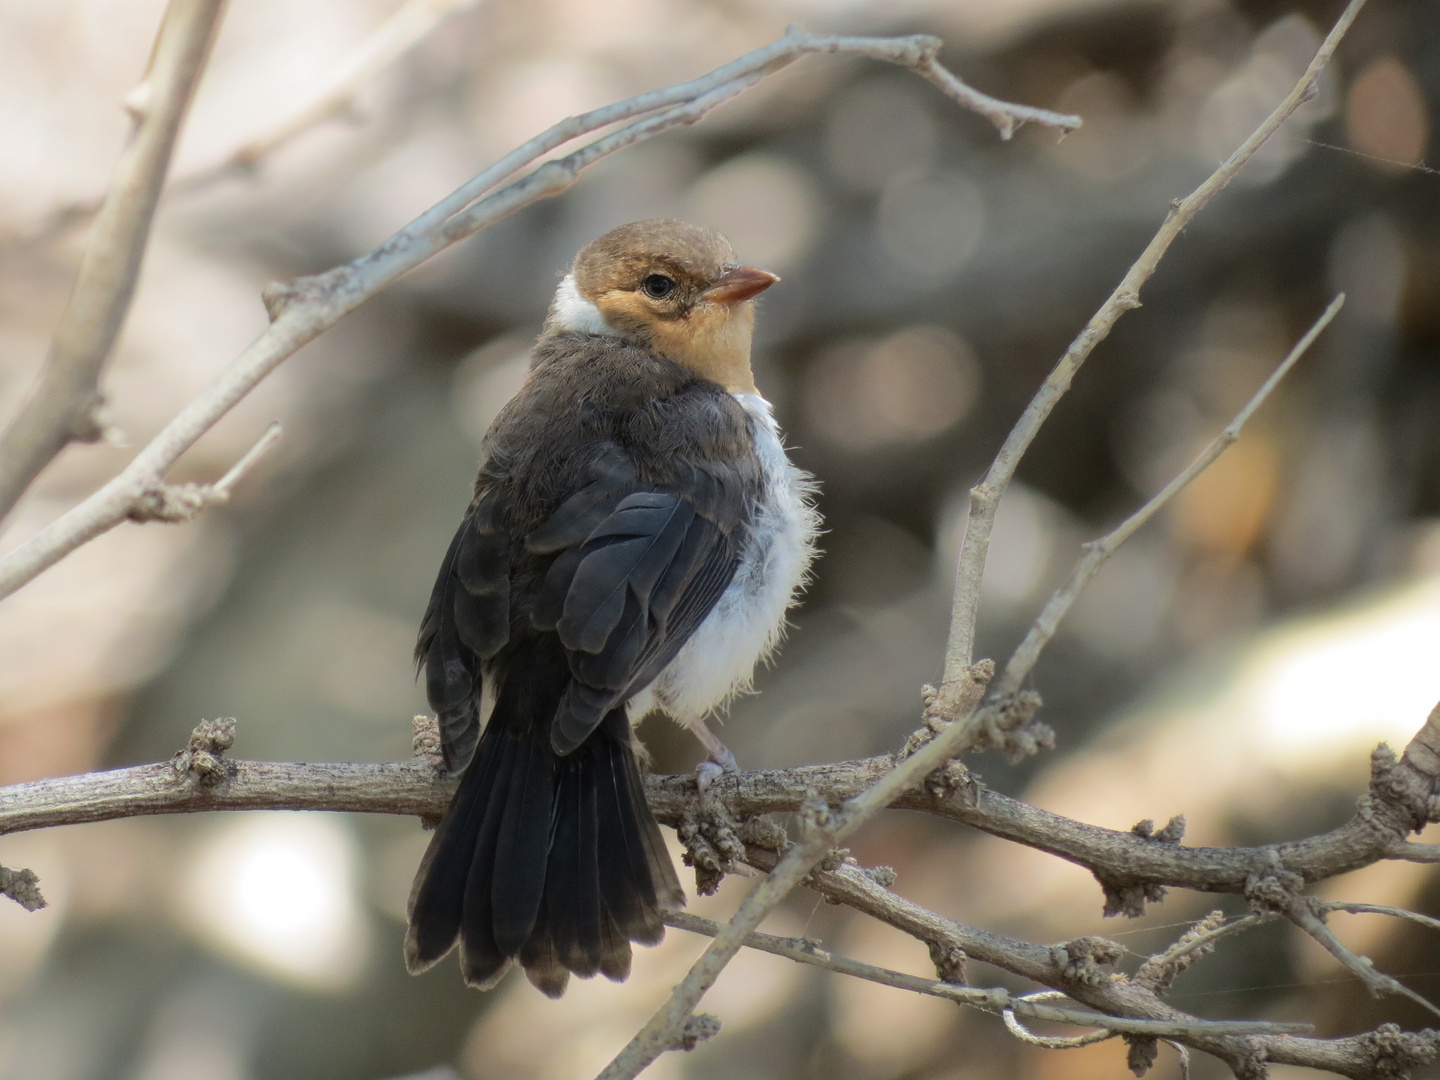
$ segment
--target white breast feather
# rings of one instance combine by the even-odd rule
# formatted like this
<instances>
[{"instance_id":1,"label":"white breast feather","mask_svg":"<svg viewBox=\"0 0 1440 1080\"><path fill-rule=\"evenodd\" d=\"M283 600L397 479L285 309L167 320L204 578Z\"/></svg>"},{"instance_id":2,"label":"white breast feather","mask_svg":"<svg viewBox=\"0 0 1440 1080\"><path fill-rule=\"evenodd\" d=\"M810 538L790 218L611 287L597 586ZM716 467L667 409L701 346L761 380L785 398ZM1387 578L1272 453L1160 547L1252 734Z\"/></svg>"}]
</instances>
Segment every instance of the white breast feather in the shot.
<instances>
[{"instance_id":1,"label":"white breast feather","mask_svg":"<svg viewBox=\"0 0 1440 1080\"><path fill-rule=\"evenodd\" d=\"M734 394L751 419L765 482L735 576L713 609L673 661L649 687L631 700L630 716L636 720L657 706L683 724L699 720L751 685L756 664L768 657L784 637L786 612L807 580L821 520L813 505L814 479L788 461L768 402L753 393Z\"/></svg>"}]
</instances>

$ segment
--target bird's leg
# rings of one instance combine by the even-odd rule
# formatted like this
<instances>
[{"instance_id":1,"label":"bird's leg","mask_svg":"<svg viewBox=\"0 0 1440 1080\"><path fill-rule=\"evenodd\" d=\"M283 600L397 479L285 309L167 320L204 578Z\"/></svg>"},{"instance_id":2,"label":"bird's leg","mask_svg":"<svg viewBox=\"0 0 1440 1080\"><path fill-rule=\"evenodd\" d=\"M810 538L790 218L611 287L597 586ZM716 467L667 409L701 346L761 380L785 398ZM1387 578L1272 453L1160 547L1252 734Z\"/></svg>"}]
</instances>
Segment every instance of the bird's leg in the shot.
<instances>
[{"instance_id":1,"label":"bird's leg","mask_svg":"<svg viewBox=\"0 0 1440 1080\"><path fill-rule=\"evenodd\" d=\"M734 773L739 771L737 762L733 754L714 733L710 731L702 719L698 719L687 725L706 751L707 759L696 766L697 785L702 798L711 782L725 773Z\"/></svg>"}]
</instances>

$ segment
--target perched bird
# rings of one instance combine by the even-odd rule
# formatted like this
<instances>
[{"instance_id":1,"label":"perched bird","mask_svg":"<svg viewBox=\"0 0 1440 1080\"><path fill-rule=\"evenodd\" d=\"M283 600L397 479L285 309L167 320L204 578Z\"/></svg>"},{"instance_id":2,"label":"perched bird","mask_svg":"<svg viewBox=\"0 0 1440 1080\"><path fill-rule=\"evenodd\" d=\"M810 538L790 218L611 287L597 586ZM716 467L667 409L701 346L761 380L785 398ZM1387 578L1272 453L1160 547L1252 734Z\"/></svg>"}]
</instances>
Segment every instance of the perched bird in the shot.
<instances>
[{"instance_id":1,"label":"perched bird","mask_svg":"<svg viewBox=\"0 0 1440 1080\"><path fill-rule=\"evenodd\" d=\"M425 970L458 943L466 982L487 989L516 961L547 996L562 995L571 974L625 979L634 942L653 945L663 937L662 912L683 906L684 894L644 795L632 725L657 708L694 732L706 750L701 782L735 766L733 756L705 725L705 716L750 683L754 668L780 641L786 613L808 573L818 526L809 477L789 463L769 405L754 386L750 360L755 296L779 280L770 272L737 264L730 244L717 232L678 221L652 220L619 227L584 247L558 286L522 388L490 426L471 504L441 566L420 631L417 654L439 722L445 765L462 777L420 866L410 897L406 957L411 972Z\"/></svg>"}]
</instances>

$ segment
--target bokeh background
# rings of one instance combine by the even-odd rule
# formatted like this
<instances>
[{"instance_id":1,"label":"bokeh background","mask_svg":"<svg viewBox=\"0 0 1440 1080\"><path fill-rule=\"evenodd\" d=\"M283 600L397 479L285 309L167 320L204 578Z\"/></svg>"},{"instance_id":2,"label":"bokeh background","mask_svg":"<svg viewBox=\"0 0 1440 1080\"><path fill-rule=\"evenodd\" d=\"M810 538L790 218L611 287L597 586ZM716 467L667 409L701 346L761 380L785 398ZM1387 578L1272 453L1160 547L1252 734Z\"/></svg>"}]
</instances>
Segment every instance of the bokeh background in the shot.
<instances>
[{"instance_id":1,"label":"bokeh background","mask_svg":"<svg viewBox=\"0 0 1440 1080\"><path fill-rule=\"evenodd\" d=\"M820 31L940 33L949 65L988 93L1083 114L1086 127L1064 140L1029 128L1008 143L911 74L866 62L806 60L703 122L606 161L564 197L528 209L413 273L288 363L182 460L177 479L213 479L276 418L287 436L229 506L185 527L122 526L0 605L0 784L168 757L201 717L237 716L240 756L295 760L404 758L419 696L409 653L434 570L467 499L481 433L518 381L553 284L576 249L606 228L643 216L678 215L722 228L744 258L785 276L762 304L756 370L803 464L822 481L826 552L783 655L722 729L745 766L784 766L893 750L918 720L920 684L937 678L964 497L1032 391L1166 214L1292 86L1339 6L1311 0L479 0L361 90L354 105L239 177L172 199L161 210L138 297L107 380L110 417L129 444L70 448L39 482L0 538L8 550L96 487L264 326L260 287L358 255L510 147L562 116L696 74L777 36L791 20ZM1440 179L1427 156L1440 107L1440 18L1427 0L1371 0L1312 101L1185 234L1039 437L1000 513L985 584L982 651L1003 658L1085 541L1138 505L1225 424L1337 289L1351 298L1340 318L1227 455L1116 557L1084 596L1033 676L1061 746L1015 769L987 756L975 765L994 787L1109 827L1186 813L1194 842L1262 842L1320 831L1349 815L1375 741L1403 743L1440 696ZM416 821L274 814L123 821L0 838L0 863L36 869L51 906L34 915L0 902L0 1077L30 1080L377 1080L448 1064L469 1080L572 1080L594 1074L660 1001L703 944L679 932L639 955L629 984L581 983L555 1004L514 978L489 995L465 990L453 963L411 979L400 960L403 902L425 838ZM157 0L0 1L0 416L15 408L39 365L83 248L83 228L37 239L57 207L101 192L127 127L118 101L140 76L163 5ZM703 1005L725 1021L722 1037L652 1068L655 1078L963 1078L1128 1076L1116 1043L1065 1054L1019 1046L993 1018L754 954L739 957ZM857 856L897 867L899 892L964 921L1045 942L1103 931L1141 955L1217 902L1175 893L1141 923L1101 922L1099 889L1077 868L944 824L892 814L860 837ZM175 174L201 169L286 117L396 8L395 0L235 0L185 134ZM1174 1000L1206 1016L1310 1017L1326 1035L1425 1017L1406 1002L1373 1002L1317 948L1277 929L1232 944L1181 980ZM767 928L926 975L923 947L799 891ZM1337 915L1336 931L1423 994L1440 995L1440 939L1423 931ZM1385 865L1325 886L1325 894L1440 911L1440 879L1422 867ZM699 754L677 729L647 725L659 769L688 770ZM746 883L733 880L699 910L724 918ZM974 964L976 984L1016 982ZM1155 1075L1177 1075L1168 1047Z\"/></svg>"}]
</instances>

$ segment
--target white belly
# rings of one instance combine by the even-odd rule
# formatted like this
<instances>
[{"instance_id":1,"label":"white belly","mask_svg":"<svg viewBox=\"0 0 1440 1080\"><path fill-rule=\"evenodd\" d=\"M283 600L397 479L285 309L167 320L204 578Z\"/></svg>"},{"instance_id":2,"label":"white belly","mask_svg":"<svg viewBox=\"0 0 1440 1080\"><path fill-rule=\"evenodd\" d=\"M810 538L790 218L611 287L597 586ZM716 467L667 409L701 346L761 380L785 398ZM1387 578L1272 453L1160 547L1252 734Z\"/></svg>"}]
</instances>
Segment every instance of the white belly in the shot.
<instances>
[{"instance_id":1,"label":"white belly","mask_svg":"<svg viewBox=\"0 0 1440 1080\"><path fill-rule=\"evenodd\" d=\"M693 723L751 686L755 667L776 649L786 630L785 615L807 578L821 521L812 504L815 485L811 477L791 464L785 454L769 403L757 395L737 392L736 397L751 418L764 474L764 488L736 574L716 605L675 658L648 687L630 700L629 715L634 722L657 707L684 725Z\"/></svg>"}]
</instances>

